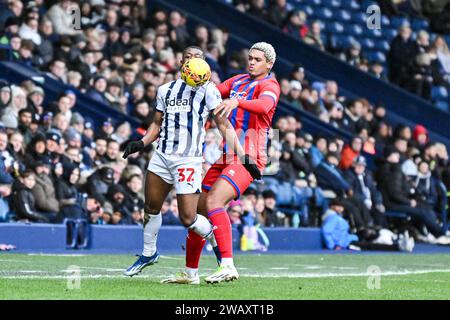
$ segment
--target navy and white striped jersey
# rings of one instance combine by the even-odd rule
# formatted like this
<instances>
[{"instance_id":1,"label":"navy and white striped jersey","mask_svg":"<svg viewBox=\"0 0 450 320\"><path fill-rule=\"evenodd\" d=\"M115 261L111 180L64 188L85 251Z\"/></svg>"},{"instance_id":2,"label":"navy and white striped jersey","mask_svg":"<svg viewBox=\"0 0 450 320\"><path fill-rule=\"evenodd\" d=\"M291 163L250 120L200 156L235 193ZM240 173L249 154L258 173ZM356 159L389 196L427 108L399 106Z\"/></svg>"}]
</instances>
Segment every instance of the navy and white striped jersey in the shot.
<instances>
[{"instance_id":1,"label":"navy and white striped jersey","mask_svg":"<svg viewBox=\"0 0 450 320\"><path fill-rule=\"evenodd\" d=\"M196 88L188 86L184 81L178 79L158 87L156 109L164 113L157 150L163 154L168 155L177 155L189 157L202 156L202 149L206 133L204 127L209 114L222 101L221 94L213 83L208 82L201 86Z\"/></svg>"}]
</instances>

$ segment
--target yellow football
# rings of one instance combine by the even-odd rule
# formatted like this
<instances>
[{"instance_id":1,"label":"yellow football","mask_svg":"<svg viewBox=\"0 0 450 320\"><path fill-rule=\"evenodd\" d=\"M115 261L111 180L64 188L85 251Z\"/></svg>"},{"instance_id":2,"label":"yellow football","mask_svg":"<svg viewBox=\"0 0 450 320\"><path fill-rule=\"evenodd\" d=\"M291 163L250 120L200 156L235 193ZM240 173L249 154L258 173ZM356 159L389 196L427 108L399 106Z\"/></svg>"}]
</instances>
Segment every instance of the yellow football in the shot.
<instances>
[{"instance_id":1,"label":"yellow football","mask_svg":"<svg viewBox=\"0 0 450 320\"><path fill-rule=\"evenodd\" d=\"M181 79L188 85L193 87L197 87L202 85L209 81L211 77L211 72L209 64L204 60L200 58L192 58L184 63L181 70Z\"/></svg>"}]
</instances>

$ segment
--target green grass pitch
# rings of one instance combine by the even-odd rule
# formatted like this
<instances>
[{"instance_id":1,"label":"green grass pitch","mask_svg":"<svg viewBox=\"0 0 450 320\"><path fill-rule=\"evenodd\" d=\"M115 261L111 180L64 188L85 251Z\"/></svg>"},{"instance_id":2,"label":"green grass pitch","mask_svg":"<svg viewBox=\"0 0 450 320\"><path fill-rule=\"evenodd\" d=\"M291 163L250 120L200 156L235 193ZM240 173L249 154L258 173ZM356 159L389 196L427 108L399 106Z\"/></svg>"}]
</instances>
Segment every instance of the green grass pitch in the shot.
<instances>
[{"instance_id":1,"label":"green grass pitch","mask_svg":"<svg viewBox=\"0 0 450 320\"><path fill-rule=\"evenodd\" d=\"M163 299L195 300L204 299L218 300L223 299L375 299L450 299L450 255L433 254L425 255L394 254L390 255L379 254L369 255L360 254L328 255L236 255L235 262L241 277L238 281L213 285L206 284L202 278L215 270L215 262L212 256L203 256L200 267L202 282L199 286L174 285L160 284L162 278L182 270L184 263L183 256L162 256L158 264L148 267L140 274L132 278L122 276L122 270L134 261L136 257L124 255L75 255L13 254L0 254L0 299ZM67 271L72 265L80 269L80 289L73 288L76 284ZM380 273L379 282L376 274L370 274L371 270Z\"/></svg>"}]
</instances>

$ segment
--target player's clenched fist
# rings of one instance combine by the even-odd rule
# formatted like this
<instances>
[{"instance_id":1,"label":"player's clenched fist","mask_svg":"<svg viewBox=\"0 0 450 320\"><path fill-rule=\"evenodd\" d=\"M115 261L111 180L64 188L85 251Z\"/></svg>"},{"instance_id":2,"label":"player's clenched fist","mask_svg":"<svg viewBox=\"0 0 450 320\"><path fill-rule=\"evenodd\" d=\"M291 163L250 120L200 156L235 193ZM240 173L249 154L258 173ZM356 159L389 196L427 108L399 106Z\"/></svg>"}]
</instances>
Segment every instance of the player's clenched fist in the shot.
<instances>
[{"instance_id":1,"label":"player's clenched fist","mask_svg":"<svg viewBox=\"0 0 450 320\"><path fill-rule=\"evenodd\" d=\"M141 140L137 141L132 141L128 143L124 151L124 153L122 157L125 159L131 154L142 151L144 148L144 142Z\"/></svg>"}]
</instances>

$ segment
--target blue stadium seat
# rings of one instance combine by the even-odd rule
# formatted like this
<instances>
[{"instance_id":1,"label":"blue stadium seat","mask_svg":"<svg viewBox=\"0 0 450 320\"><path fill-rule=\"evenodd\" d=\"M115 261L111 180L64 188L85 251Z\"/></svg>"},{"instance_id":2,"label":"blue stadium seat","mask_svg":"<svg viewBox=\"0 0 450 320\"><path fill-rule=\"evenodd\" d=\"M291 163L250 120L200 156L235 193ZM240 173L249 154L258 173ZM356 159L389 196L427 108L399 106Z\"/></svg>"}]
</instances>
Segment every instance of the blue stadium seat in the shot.
<instances>
[{"instance_id":1,"label":"blue stadium seat","mask_svg":"<svg viewBox=\"0 0 450 320\"><path fill-rule=\"evenodd\" d=\"M364 36L374 38L381 38L383 35L382 31L379 29L373 29L363 28L364 34Z\"/></svg>"},{"instance_id":2,"label":"blue stadium seat","mask_svg":"<svg viewBox=\"0 0 450 320\"><path fill-rule=\"evenodd\" d=\"M367 15L362 12L355 12L353 13L352 14L352 22L356 24L361 24L361 25L366 23Z\"/></svg>"},{"instance_id":3,"label":"blue stadium seat","mask_svg":"<svg viewBox=\"0 0 450 320\"><path fill-rule=\"evenodd\" d=\"M344 49L348 48L356 41L355 37L347 35L338 35L337 38L338 44L340 48Z\"/></svg>"},{"instance_id":4,"label":"blue stadium seat","mask_svg":"<svg viewBox=\"0 0 450 320\"><path fill-rule=\"evenodd\" d=\"M322 4L322 0L309 0L308 2L316 6L320 6Z\"/></svg>"},{"instance_id":5,"label":"blue stadium seat","mask_svg":"<svg viewBox=\"0 0 450 320\"><path fill-rule=\"evenodd\" d=\"M326 28L324 29L332 34L340 34L344 32L344 28L343 24L342 24L338 22L328 22L330 23L326 23Z\"/></svg>"},{"instance_id":6,"label":"blue stadium seat","mask_svg":"<svg viewBox=\"0 0 450 320\"><path fill-rule=\"evenodd\" d=\"M344 28L345 33L350 34L348 35L358 36L363 34L363 29L360 25L356 24L346 24Z\"/></svg>"},{"instance_id":7,"label":"blue stadium seat","mask_svg":"<svg viewBox=\"0 0 450 320\"><path fill-rule=\"evenodd\" d=\"M294 198L294 194L293 189L291 184L287 183L280 183L278 187L278 192L276 192L277 198L277 205L282 206L289 206L293 204Z\"/></svg>"},{"instance_id":8,"label":"blue stadium seat","mask_svg":"<svg viewBox=\"0 0 450 320\"><path fill-rule=\"evenodd\" d=\"M354 10L355 11L360 10L360 6L358 2L354 0L342 0L341 5L342 8Z\"/></svg>"},{"instance_id":9,"label":"blue stadium seat","mask_svg":"<svg viewBox=\"0 0 450 320\"><path fill-rule=\"evenodd\" d=\"M347 22L351 20L352 19L352 15L351 15L350 11L346 10L336 10L334 14L334 19L341 22Z\"/></svg>"},{"instance_id":10,"label":"blue stadium seat","mask_svg":"<svg viewBox=\"0 0 450 320\"><path fill-rule=\"evenodd\" d=\"M395 16L391 18L391 27L394 28L398 29L401 26L405 24L409 24L409 22L407 18L405 17Z\"/></svg>"},{"instance_id":11,"label":"blue stadium seat","mask_svg":"<svg viewBox=\"0 0 450 320\"><path fill-rule=\"evenodd\" d=\"M314 14L314 10L311 6L306 3L299 3L295 5L296 8L305 12L308 17L313 15Z\"/></svg>"},{"instance_id":12,"label":"blue stadium seat","mask_svg":"<svg viewBox=\"0 0 450 320\"><path fill-rule=\"evenodd\" d=\"M396 37L396 36L398 32L396 29L383 29L383 35L385 39L389 42Z\"/></svg>"},{"instance_id":13,"label":"blue stadium seat","mask_svg":"<svg viewBox=\"0 0 450 320\"><path fill-rule=\"evenodd\" d=\"M322 2L322 6L324 6L328 8L338 8L342 5L341 4L339 0L323 0Z\"/></svg>"},{"instance_id":14,"label":"blue stadium seat","mask_svg":"<svg viewBox=\"0 0 450 320\"><path fill-rule=\"evenodd\" d=\"M375 48L377 51L381 51L385 52L389 50L390 48L389 42L388 42L384 40L378 40L376 41L375 42Z\"/></svg>"},{"instance_id":15,"label":"blue stadium seat","mask_svg":"<svg viewBox=\"0 0 450 320\"><path fill-rule=\"evenodd\" d=\"M386 57L384 53L379 51L374 51L366 54L366 56L368 60L370 63L377 62L383 63L386 61Z\"/></svg>"},{"instance_id":16,"label":"blue stadium seat","mask_svg":"<svg viewBox=\"0 0 450 320\"><path fill-rule=\"evenodd\" d=\"M415 31L424 30L428 30L429 26L429 24L427 20L423 19L414 18L411 23L411 28Z\"/></svg>"},{"instance_id":17,"label":"blue stadium seat","mask_svg":"<svg viewBox=\"0 0 450 320\"><path fill-rule=\"evenodd\" d=\"M446 101L448 98L448 92L446 88L442 86L434 86L432 87L431 96L433 101Z\"/></svg>"},{"instance_id":18,"label":"blue stadium seat","mask_svg":"<svg viewBox=\"0 0 450 320\"><path fill-rule=\"evenodd\" d=\"M377 5L377 2L373 0L364 0L362 1L361 2L361 9L365 12L369 6L373 5Z\"/></svg>"},{"instance_id":19,"label":"blue stadium seat","mask_svg":"<svg viewBox=\"0 0 450 320\"><path fill-rule=\"evenodd\" d=\"M388 17L384 15L382 15L381 18L380 23L381 21L381 26L384 27L389 27L391 23L389 17Z\"/></svg>"},{"instance_id":20,"label":"blue stadium seat","mask_svg":"<svg viewBox=\"0 0 450 320\"><path fill-rule=\"evenodd\" d=\"M315 12L315 16L319 18L320 19L324 20L328 20L332 19L333 15L333 13L330 9L326 8L318 8Z\"/></svg>"},{"instance_id":21,"label":"blue stadium seat","mask_svg":"<svg viewBox=\"0 0 450 320\"><path fill-rule=\"evenodd\" d=\"M361 38L360 41L361 47L362 45L363 50L370 50L374 48L375 47L375 43L372 39L368 38Z\"/></svg>"},{"instance_id":22,"label":"blue stadium seat","mask_svg":"<svg viewBox=\"0 0 450 320\"><path fill-rule=\"evenodd\" d=\"M434 103L434 106L439 109L447 112L450 112L450 110L449 103L448 103L445 101L438 101Z\"/></svg>"}]
</instances>

